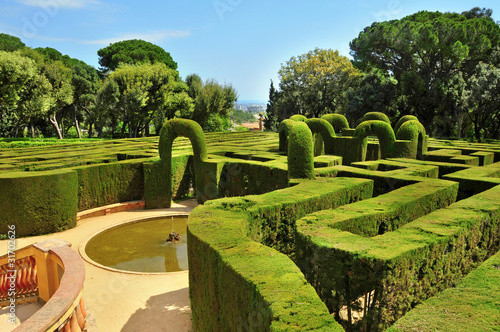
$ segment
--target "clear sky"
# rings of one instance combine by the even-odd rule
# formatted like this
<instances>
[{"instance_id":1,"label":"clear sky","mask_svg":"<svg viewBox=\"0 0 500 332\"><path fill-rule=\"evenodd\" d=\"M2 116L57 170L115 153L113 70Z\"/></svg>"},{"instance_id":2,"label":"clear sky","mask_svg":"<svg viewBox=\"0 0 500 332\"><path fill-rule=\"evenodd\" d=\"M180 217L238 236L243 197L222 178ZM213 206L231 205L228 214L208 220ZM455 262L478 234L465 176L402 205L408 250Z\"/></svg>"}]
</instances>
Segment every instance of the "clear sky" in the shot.
<instances>
[{"instance_id":1,"label":"clear sky","mask_svg":"<svg viewBox=\"0 0 500 332\"><path fill-rule=\"evenodd\" d=\"M376 21L398 19L421 10L448 12L461 12L476 7L493 9L493 18L500 21L500 4L497 0L455 1L427 0L352 0L348 1L314 0L166 0L159 1L104 0L0 0L0 32L19 37L29 47L51 47L98 68L98 50L114 42L130 39L142 39L160 46L172 55L182 78L195 72L205 79L213 78L222 83L232 84L239 94L239 101L267 101L271 78L277 86L279 82L277 73L281 65L292 57L305 53L317 47L325 49L336 49L343 55L349 55L349 42L356 37L363 28Z\"/></svg>"}]
</instances>

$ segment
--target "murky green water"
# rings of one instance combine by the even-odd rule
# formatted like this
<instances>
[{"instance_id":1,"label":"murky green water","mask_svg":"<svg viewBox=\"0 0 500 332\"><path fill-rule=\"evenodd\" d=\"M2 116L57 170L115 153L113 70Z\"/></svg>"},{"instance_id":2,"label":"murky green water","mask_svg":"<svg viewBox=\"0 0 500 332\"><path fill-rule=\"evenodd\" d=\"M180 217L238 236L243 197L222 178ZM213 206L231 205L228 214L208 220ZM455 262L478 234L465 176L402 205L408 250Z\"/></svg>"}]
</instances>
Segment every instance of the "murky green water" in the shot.
<instances>
[{"instance_id":1,"label":"murky green water","mask_svg":"<svg viewBox=\"0 0 500 332\"><path fill-rule=\"evenodd\" d=\"M170 272L188 270L187 253L187 241L186 229L187 217L167 217L165 218L147 220L116 227L101 233L89 240L85 248L86 254L94 261L105 266L121 270L140 272ZM167 243L166 238L174 231L180 234L181 241L174 243Z\"/></svg>"}]
</instances>

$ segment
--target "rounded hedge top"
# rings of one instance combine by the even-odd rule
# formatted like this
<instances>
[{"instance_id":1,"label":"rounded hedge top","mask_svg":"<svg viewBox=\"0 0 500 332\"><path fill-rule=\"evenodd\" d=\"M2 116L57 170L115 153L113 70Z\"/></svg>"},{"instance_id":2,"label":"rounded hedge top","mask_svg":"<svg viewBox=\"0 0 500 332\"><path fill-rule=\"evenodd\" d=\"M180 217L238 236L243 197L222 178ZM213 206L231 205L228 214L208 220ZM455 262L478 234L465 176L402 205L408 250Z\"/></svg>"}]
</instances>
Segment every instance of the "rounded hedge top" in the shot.
<instances>
[{"instance_id":1,"label":"rounded hedge top","mask_svg":"<svg viewBox=\"0 0 500 332\"><path fill-rule=\"evenodd\" d=\"M375 135L378 137L381 150L382 158L387 158L391 152L394 147L396 140L392 127L387 123L383 121L377 120L370 121L365 121L360 124L356 129L354 137L363 139L370 135Z\"/></svg>"},{"instance_id":2,"label":"rounded hedge top","mask_svg":"<svg viewBox=\"0 0 500 332\"><path fill-rule=\"evenodd\" d=\"M349 129L349 125L348 121L345 116L344 116L340 114L326 114L321 117L321 119L323 119L329 122L333 127L335 131L336 132L340 132L344 129Z\"/></svg>"},{"instance_id":3,"label":"rounded hedge top","mask_svg":"<svg viewBox=\"0 0 500 332\"><path fill-rule=\"evenodd\" d=\"M313 118L314 119L309 119L305 122L308 126L312 132L313 134L317 133L321 134L322 138L326 141L328 139L336 136L335 131L332 125L327 121L323 119Z\"/></svg>"},{"instance_id":4,"label":"rounded hedge top","mask_svg":"<svg viewBox=\"0 0 500 332\"><path fill-rule=\"evenodd\" d=\"M207 153L205 137L203 130L197 122L187 119L171 119L164 124L160 132L159 147L159 152L161 160L170 161L171 159L172 146L174 139L180 136L189 138L192 145L195 160L201 161L207 159Z\"/></svg>"},{"instance_id":5,"label":"rounded hedge top","mask_svg":"<svg viewBox=\"0 0 500 332\"><path fill-rule=\"evenodd\" d=\"M283 120L280 124L278 131L279 133L279 151L286 152L288 149L288 139L289 133L291 129L295 122L296 121L294 121L290 119L286 119L288 120Z\"/></svg>"},{"instance_id":6,"label":"rounded hedge top","mask_svg":"<svg viewBox=\"0 0 500 332\"><path fill-rule=\"evenodd\" d=\"M426 137L426 133L425 129L421 123L417 120L410 120L402 123L397 132L396 136L398 140L408 140L413 141L418 140L419 133L422 137Z\"/></svg>"},{"instance_id":7,"label":"rounded hedge top","mask_svg":"<svg viewBox=\"0 0 500 332\"><path fill-rule=\"evenodd\" d=\"M308 119L304 116L299 114L297 114L292 116L291 115L290 120L302 122L306 122L307 120Z\"/></svg>"},{"instance_id":8,"label":"rounded hedge top","mask_svg":"<svg viewBox=\"0 0 500 332\"><path fill-rule=\"evenodd\" d=\"M387 115L381 112L369 112L365 114L361 120L361 122L376 120L382 121L387 123L391 126L391 122Z\"/></svg>"},{"instance_id":9,"label":"rounded hedge top","mask_svg":"<svg viewBox=\"0 0 500 332\"><path fill-rule=\"evenodd\" d=\"M395 132L397 133L402 124L406 122L407 121L414 120L418 121L418 118L412 115L406 115L402 117L401 117L397 123L394 129Z\"/></svg>"},{"instance_id":10,"label":"rounded hedge top","mask_svg":"<svg viewBox=\"0 0 500 332\"><path fill-rule=\"evenodd\" d=\"M291 129L288 142L288 166L289 176L292 178L300 178L313 179L315 178L314 165L314 159L313 138L312 133L307 124L302 122L296 122Z\"/></svg>"}]
</instances>

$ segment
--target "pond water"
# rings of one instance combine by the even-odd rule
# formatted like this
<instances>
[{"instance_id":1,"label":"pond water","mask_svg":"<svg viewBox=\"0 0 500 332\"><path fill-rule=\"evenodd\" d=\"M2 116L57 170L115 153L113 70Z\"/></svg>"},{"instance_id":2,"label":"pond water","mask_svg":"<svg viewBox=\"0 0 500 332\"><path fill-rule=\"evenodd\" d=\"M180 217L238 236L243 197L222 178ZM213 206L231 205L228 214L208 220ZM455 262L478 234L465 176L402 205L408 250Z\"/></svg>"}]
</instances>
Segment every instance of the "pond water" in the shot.
<instances>
[{"instance_id":1,"label":"pond water","mask_svg":"<svg viewBox=\"0 0 500 332\"><path fill-rule=\"evenodd\" d=\"M141 221L118 226L100 233L88 241L85 250L88 257L97 263L114 269L138 272L170 272L188 270L187 253L187 216L176 216ZM181 240L177 242L167 242L166 239L175 231L180 235Z\"/></svg>"}]
</instances>

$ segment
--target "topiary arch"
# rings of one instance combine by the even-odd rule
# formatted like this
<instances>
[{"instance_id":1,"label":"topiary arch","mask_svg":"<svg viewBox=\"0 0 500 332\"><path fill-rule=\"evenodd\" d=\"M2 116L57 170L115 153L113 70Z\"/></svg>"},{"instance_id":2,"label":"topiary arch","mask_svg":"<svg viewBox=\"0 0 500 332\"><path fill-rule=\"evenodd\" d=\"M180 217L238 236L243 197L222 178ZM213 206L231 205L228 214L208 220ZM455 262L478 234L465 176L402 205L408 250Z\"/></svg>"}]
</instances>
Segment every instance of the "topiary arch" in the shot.
<instances>
[{"instance_id":1,"label":"topiary arch","mask_svg":"<svg viewBox=\"0 0 500 332\"><path fill-rule=\"evenodd\" d=\"M364 121L357 127L354 135L356 138L365 139L363 145L363 156L367 155L366 154L367 143L366 138L370 135L375 135L378 137L380 146L381 156L384 159L391 157L393 152L396 139L394 132L391 126L386 122L378 120L373 120L371 121Z\"/></svg>"},{"instance_id":2,"label":"topiary arch","mask_svg":"<svg viewBox=\"0 0 500 332\"><path fill-rule=\"evenodd\" d=\"M323 119L329 122L333 127L336 133L337 132L342 132L343 129L349 129L349 125L348 121L345 116L344 116L340 114L326 114L321 117L321 119Z\"/></svg>"},{"instance_id":3,"label":"topiary arch","mask_svg":"<svg viewBox=\"0 0 500 332\"><path fill-rule=\"evenodd\" d=\"M192 145L193 151L195 178L195 190L199 201L198 195L203 192L202 188L204 184L201 173L201 166L202 162L207 160L207 153L205 137L204 133L200 125L196 121L185 119L173 119L165 122L160 132L159 147L159 152L162 166L167 175L167 187L171 192L172 156L172 147L174 140L178 137L188 137Z\"/></svg>"}]
</instances>

